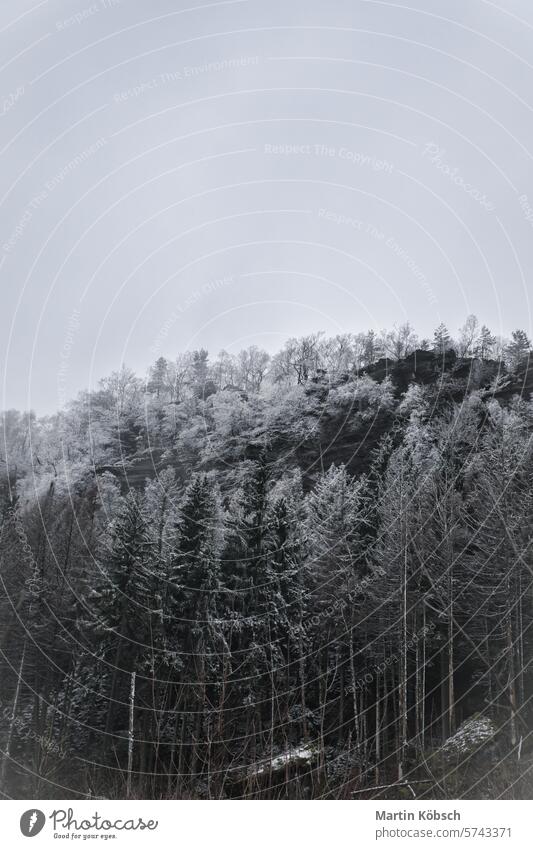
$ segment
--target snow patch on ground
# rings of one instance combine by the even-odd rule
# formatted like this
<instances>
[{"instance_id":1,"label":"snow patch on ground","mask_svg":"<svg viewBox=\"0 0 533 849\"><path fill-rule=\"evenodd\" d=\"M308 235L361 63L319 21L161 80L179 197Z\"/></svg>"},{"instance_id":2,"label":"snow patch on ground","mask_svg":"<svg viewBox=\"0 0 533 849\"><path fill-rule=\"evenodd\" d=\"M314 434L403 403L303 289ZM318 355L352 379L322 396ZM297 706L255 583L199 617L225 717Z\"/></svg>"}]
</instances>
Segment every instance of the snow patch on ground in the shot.
<instances>
[{"instance_id":1,"label":"snow patch on ground","mask_svg":"<svg viewBox=\"0 0 533 849\"><path fill-rule=\"evenodd\" d=\"M495 725L492 720L486 717L476 717L465 721L460 727L457 732L444 743L442 750L446 755L465 755L474 751L488 741L494 738L496 731Z\"/></svg>"},{"instance_id":2,"label":"snow patch on ground","mask_svg":"<svg viewBox=\"0 0 533 849\"><path fill-rule=\"evenodd\" d=\"M275 755L271 760L263 763L259 766L254 767L253 771L256 775L268 773L271 771L276 771L292 765L304 765L310 763L316 756L316 750L310 745L303 744L297 747L288 749Z\"/></svg>"}]
</instances>

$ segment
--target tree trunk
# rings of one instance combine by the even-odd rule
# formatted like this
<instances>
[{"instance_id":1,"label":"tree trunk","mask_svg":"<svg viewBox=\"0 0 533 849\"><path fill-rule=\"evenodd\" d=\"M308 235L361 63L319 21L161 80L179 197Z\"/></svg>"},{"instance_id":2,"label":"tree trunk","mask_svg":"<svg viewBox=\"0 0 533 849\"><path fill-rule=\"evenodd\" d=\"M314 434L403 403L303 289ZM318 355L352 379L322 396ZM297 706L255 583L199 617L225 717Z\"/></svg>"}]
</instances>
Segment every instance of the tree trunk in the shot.
<instances>
[{"instance_id":1,"label":"tree trunk","mask_svg":"<svg viewBox=\"0 0 533 849\"><path fill-rule=\"evenodd\" d=\"M375 706L375 785L379 784L380 778L381 741L380 738L380 674L378 670L376 677Z\"/></svg>"},{"instance_id":2,"label":"tree trunk","mask_svg":"<svg viewBox=\"0 0 533 849\"><path fill-rule=\"evenodd\" d=\"M507 642L508 664L508 695L510 707L510 734L511 744L514 748L517 742L516 719L516 693L515 664L513 638L512 617L511 601L510 594L511 592L510 581L508 581L508 590L507 613L506 617L507 621Z\"/></svg>"},{"instance_id":3,"label":"tree trunk","mask_svg":"<svg viewBox=\"0 0 533 849\"><path fill-rule=\"evenodd\" d=\"M401 664L399 690L399 753L398 774L399 780L403 779L406 754L408 729L407 716L408 709L407 698L407 564L408 554L406 544L404 550L403 576L402 623Z\"/></svg>"},{"instance_id":4,"label":"tree trunk","mask_svg":"<svg viewBox=\"0 0 533 849\"><path fill-rule=\"evenodd\" d=\"M12 710L1 768L0 771L0 787L3 790L7 789L5 786L5 776L7 764L10 758L11 745L19 700L23 669L26 651L26 640L23 647L14 697Z\"/></svg>"},{"instance_id":5,"label":"tree trunk","mask_svg":"<svg viewBox=\"0 0 533 849\"><path fill-rule=\"evenodd\" d=\"M448 728L449 735L453 734L455 730L455 707L454 684L454 602L453 575L453 565L449 566L449 584L448 591L449 603L448 626Z\"/></svg>"},{"instance_id":6,"label":"tree trunk","mask_svg":"<svg viewBox=\"0 0 533 849\"><path fill-rule=\"evenodd\" d=\"M128 753L127 780L126 795L128 799L131 798L132 780L133 756L134 746L134 723L135 701L135 688L136 674L134 670L131 674L130 702L129 713Z\"/></svg>"}]
</instances>

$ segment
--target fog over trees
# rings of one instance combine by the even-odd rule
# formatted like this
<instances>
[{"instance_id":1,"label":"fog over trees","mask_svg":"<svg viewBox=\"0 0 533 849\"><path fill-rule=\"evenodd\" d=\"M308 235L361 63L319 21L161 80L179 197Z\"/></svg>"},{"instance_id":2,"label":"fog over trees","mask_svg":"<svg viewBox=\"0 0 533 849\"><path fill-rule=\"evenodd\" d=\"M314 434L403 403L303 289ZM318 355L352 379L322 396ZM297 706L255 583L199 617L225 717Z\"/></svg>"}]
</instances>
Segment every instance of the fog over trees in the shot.
<instances>
[{"instance_id":1,"label":"fog over trees","mask_svg":"<svg viewBox=\"0 0 533 849\"><path fill-rule=\"evenodd\" d=\"M441 324L429 339L420 339L408 322L382 332L291 338L273 357L254 345L236 354L198 350L158 358L144 378L123 367L49 417L9 410L0 419L0 666L0 791L11 798L458 798L530 798L533 757L531 738L533 563L533 372L528 335L519 328L503 340L471 314L454 334Z\"/></svg>"}]
</instances>

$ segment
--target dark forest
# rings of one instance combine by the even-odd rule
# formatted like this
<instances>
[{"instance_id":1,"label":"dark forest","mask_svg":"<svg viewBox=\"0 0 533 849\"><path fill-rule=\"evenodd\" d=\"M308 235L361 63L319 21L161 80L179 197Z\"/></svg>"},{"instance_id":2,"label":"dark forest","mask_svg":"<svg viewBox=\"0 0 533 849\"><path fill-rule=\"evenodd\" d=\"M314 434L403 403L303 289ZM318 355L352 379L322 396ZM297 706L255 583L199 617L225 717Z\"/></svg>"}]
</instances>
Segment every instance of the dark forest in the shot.
<instances>
[{"instance_id":1,"label":"dark forest","mask_svg":"<svg viewBox=\"0 0 533 849\"><path fill-rule=\"evenodd\" d=\"M8 410L1 419L0 472L1 633L0 788L7 798L302 799L531 798L533 489L533 369L529 369L530 341L521 330L502 340L470 315L454 340L442 324L430 339L419 339L407 323L388 332L291 338L274 357L256 347L212 357L204 349L157 360L143 379L124 366L50 417Z\"/></svg>"}]
</instances>

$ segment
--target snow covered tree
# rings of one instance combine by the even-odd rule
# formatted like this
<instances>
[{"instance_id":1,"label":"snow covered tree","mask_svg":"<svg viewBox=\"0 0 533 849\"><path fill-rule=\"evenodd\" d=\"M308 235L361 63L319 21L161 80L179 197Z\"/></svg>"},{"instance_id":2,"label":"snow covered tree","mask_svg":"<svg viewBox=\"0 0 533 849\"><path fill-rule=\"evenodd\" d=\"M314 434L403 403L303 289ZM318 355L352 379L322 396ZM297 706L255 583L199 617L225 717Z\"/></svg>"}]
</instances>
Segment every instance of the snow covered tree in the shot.
<instances>
[{"instance_id":1,"label":"snow covered tree","mask_svg":"<svg viewBox=\"0 0 533 849\"><path fill-rule=\"evenodd\" d=\"M476 316L472 314L467 317L464 325L459 329L458 346L457 352L459 357L465 358L474 356L478 345L478 334L479 322Z\"/></svg>"},{"instance_id":2,"label":"snow covered tree","mask_svg":"<svg viewBox=\"0 0 533 849\"><path fill-rule=\"evenodd\" d=\"M452 348L452 341L449 333L445 325L441 323L434 332L433 349L436 356L442 357Z\"/></svg>"},{"instance_id":3,"label":"snow covered tree","mask_svg":"<svg viewBox=\"0 0 533 849\"><path fill-rule=\"evenodd\" d=\"M289 339L282 350L273 358L272 365L273 379L278 382L283 381L290 383L295 380L298 385L305 384L310 377L320 366L320 344L323 333L315 333L297 339L293 338Z\"/></svg>"},{"instance_id":4,"label":"snow covered tree","mask_svg":"<svg viewBox=\"0 0 533 849\"><path fill-rule=\"evenodd\" d=\"M237 356L237 368L236 377L237 385L247 392L259 392L265 378L270 361L270 355L265 351L260 349L256 346L252 346L239 352Z\"/></svg>"},{"instance_id":5,"label":"snow covered tree","mask_svg":"<svg viewBox=\"0 0 533 849\"><path fill-rule=\"evenodd\" d=\"M212 479L203 473L193 476L185 492L176 529L177 535L171 567L172 594L169 609L168 634L175 660L174 665L179 674L179 686L176 690L174 711L181 713L180 745L183 749L180 757L184 759L192 776L209 772L209 761L213 737L215 711L224 689L227 647L224 636L224 618L226 607L226 598L221 580L220 559L223 541L222 513L219 493Z\"/></svg>"},{"instance_id":6,"label":"snow covered tree","mask_svg":"<svg viewBox=\"0 0 533 849\"><path fill-rule=\"evenodd\" d=\"M109 688L106 727L108 734L114 730L116 721L121 729L127 725L123 707L131 673L140 667L149 668L155 633L159 631L162 619L161 600L161 575L139 499L134 493L130 492L122 500L109 532L109 540L103 554L99 579L90 596L92 616L86 623L98 639L97 657L101 658L103 674Z\"/></svg>"},{"instance_id":7,"label":"snow covered tree","mask_svg":"<svg viewBox=\"0 0 533 849\"><path fill-rule=\"evenodd\" d=\"M483 360L489 359L493 356L496 342L496 337L494 336L486 325L482 325L477 343L476 354Z\"/></svg>"},{"instance_id":8,"label":"snow covered tree","mask_svg":"<svg viewBox=\"0 0 533 849\"><path fill-rule=\"evenodd\" d=\"M154 366L150 369L147 387L148 392L154 394L159 398L164 391L168 388L169 364L167 360L163 357L159 357Z\"/></svg>"},{"instance_id":9,"label":"snow covered tree","mask_svg":"<svg viewBox=\"0 0 533 849\"><path fill-rule=\"evenodd\" d=\"M531 343L526 333L519 329L512 332L512 339L505 349L506 360L511 371L515 371L528 361L531 351Z\"/></svg>"},{"instance_id":10,"label":"snow covered tree","mask_svg":"<svg viewBox=\"0 0 533 849\"><path fill-rule=\"evenodd\" d=\"M365 365L371 365L377 361L383 354L381 343L377 338L374 329L365 334L363 349L363 360Z\"/></svg>"},{"instance_id":11,"label":"snow covered tree","mask_svg":"<svg viewBox=\"0 0 533 849\"><path fill-rule=\"evenodd\" d=\"M399 360L406 357L416 349L418 341L418 337L408 321L398 327L395 326L392 331L383 331L381 335L381 345L387 356L391 357L392 359Z\"/></svg>"},{"instance_id":12,"label":"snow covered tree","mask_svg":"<svg viewBox=\"0 0 533 849\"><path fill-rule=\"evenodd\" d=\"M408 323L377 339L374 333L341 334L329 340L318 333L290 340L273 359L255 347L210 361L206 350L158 360L144 383L125 367L51 417L6 413L0 419L0 668L5 708L0 717L0 785L7 796L40 798L57 784L87 795L145 798L351 798L354 792L398 794L397 782L425 781L423 794L456 797L478 792L491 797L498 782L516 796L526 796L527 731L531 724L531 661L533 481L533 408L525 396L530 340L517 330L509 346L470 316L460 334L459 354L486 362L456 363L445 327L436 330L435 356L404 359L416 342ZM475 779L466 758L443 774L440 766L471 724L488 723L498 733L499 763L480 752ZM489 362L504 351L507 365Z\"/></svg>"},{"instance_id":13,"label":"snow covered tree","mask_svg":"<svg viewBox=\"0 0 533 849\"><path fill-rule=\"evenodd\" d=\"M209 375L209 356L208 351L204 349L200 349L192 352L191 376L194 394L201 399L207 398L216 391L216 385Z\"/></svg>"}]
</instances>

